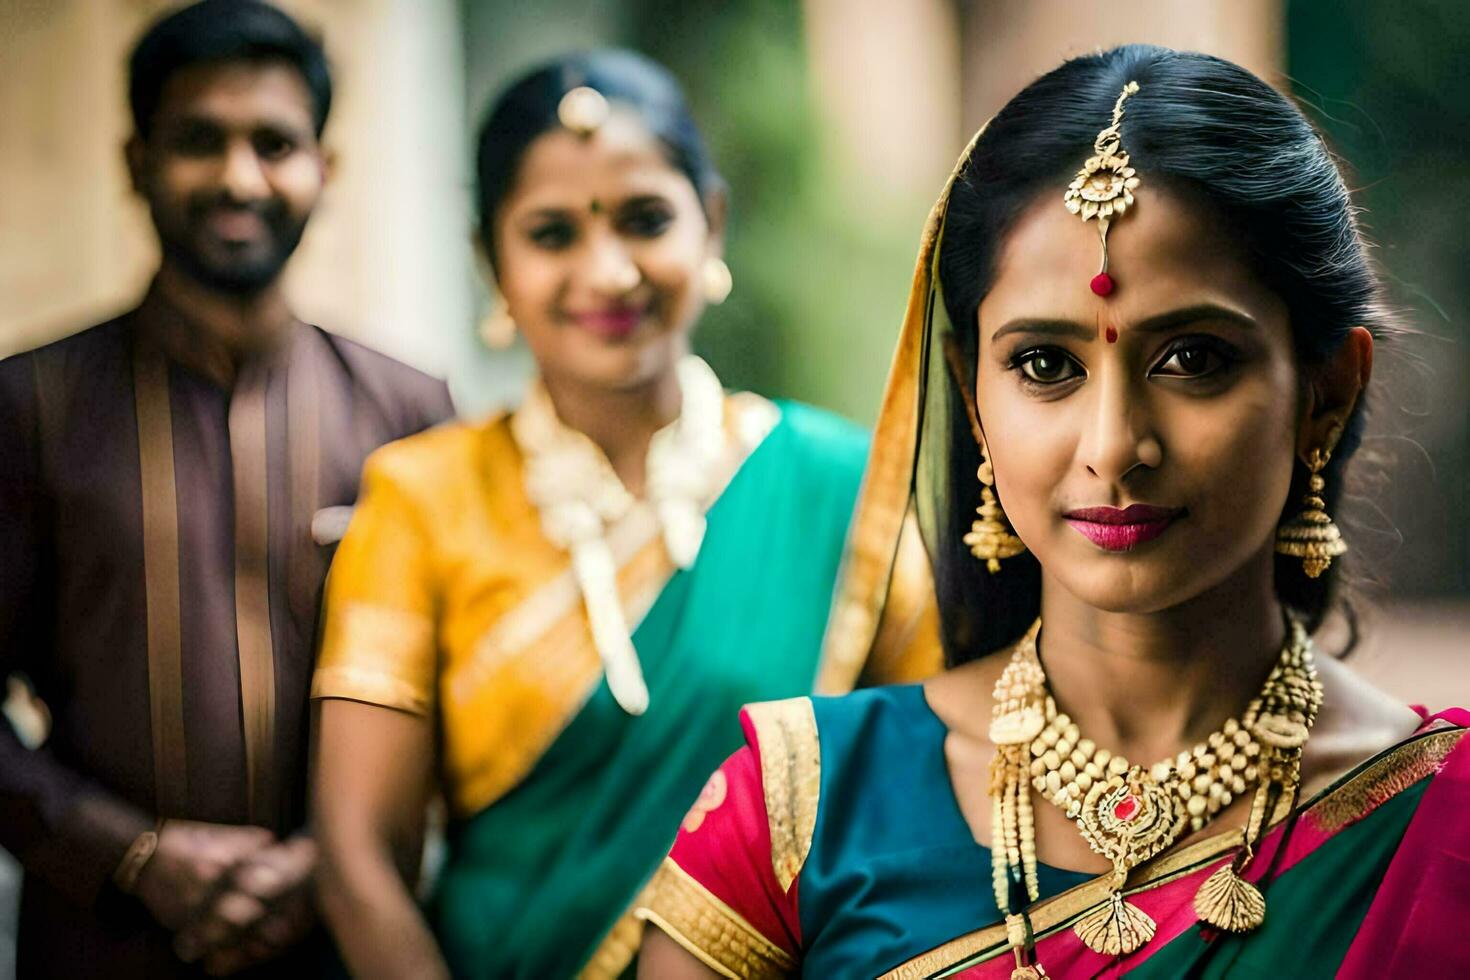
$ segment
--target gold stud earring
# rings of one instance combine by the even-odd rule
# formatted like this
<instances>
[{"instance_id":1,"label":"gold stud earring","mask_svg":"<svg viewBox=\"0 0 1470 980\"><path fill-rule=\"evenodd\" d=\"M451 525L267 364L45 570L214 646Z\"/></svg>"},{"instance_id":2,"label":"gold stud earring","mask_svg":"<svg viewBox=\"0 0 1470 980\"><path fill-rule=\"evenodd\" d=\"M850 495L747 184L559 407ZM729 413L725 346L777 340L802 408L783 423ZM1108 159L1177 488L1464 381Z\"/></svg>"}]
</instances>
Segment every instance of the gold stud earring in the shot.
<instances>
[{"instance_id":1,"label":"gold stud earring","mask_svg":"<svg viewBox=\"0 0 1470 980\"><path fill-rule=\"evenodd\" d=\"M491 305L481 320L478 329L479 335L487 347L496 350L505 350L513 345L517 328L503 296L492 287Z\"/></svg>"},{"instance_id":2,"label":"gold stud earring","mask_svg":"<svg viewBox=\"0 0 1470 980\"><path fill-rule=\"evenodd\" d=\"M1001 560L1013 557L1026 551L1026 546L1014 533L993 491L994 481L993 469L988 459L983 457L976 474L981 486L981 503L977 509L977 518L963 540L977 559L986 562L988 571L993 575L1001 570Z\"/></svg>"},{"instance_id":3,"label":"gold stud earring","mask_svg":"<svg viewBox=\"0 0 1470 980\"><path fill-rule=\"evenodd\" d=\"M1301 559L1304 573L1310 578L1317 578L1330 567L1333 558L1343 555L1348 549L1339 529L1327 513L1321 495L1325 487L1325 480L1321 475L1341 434L1341 426L1334 426L1329 434L1326 446L1313 449L1307 463L1310 474L1308 491L1303 499L1303 509L1298 515L1278 528L1275 549L1277 553Z\"/></svg>"},{"instance_id":4,"label":"gold stud earring","mask_svg":"<svg viewBox=\"0 0 1470 980\"><path fill-rule=\"evenodd\" d=\"M720 257L709 257L705 262L702 272L704 296L711 305L719 305L727 299L733 288L733 278L730 268Z\"/></svg>"}]
</instances>

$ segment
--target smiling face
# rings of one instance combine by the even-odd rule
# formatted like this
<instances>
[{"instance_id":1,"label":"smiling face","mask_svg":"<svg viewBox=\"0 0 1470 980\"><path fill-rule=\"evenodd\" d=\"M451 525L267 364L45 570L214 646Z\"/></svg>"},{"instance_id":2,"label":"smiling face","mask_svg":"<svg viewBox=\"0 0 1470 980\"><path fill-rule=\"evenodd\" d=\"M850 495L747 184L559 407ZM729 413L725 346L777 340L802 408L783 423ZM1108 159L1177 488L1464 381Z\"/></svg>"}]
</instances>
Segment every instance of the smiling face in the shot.
<instances>
[{"instance_id":1,"label":"smiling face","mask_svg":"<svg viewBox=\"0 0 1470 980\"><path fill-rule=\"evenodd\" d=\"M635 115L615 109L607 123L587 139L561 128L548 131L528 146L512 186L496 213L494 232L497 282L512 315L546 378L618 391L636 387L670 372L688 348L688 334L704 306L701 275L706 259L720 255L720 229L711 223L690 180L669 162L662 147Z\"/></svg>"},{"instance_id":2,"label":"smiling face","mask_svg":"<svg viewBox=\"0 0 1470 980\"><path fill-rule=\"evenodd\" d=\"M1082 223L1048 193L1024 211L1001 249L995 281L978 310L977 406L995 472L997 494L1017 533L1040 562L1046 578L1089 605L1112 612L1152 612L1179 604L1256 565L1269 583L1273 534L1290 489L1301 410L1298 372L1286 304L1259 281L1208 208L1156 185L1109 235L1109 268L1119 284L1112 296L1099 297L1088 288L1100 257L1096 228Z\"/></svg>"},{"instance_id":3,"label":"smiling face","mask_svg":"<svg viewBox=\"0 0 1470 980\"><path fill-rule=\"evenodd\" d=\"M224 292L251 293L274 284L298 243L325 184L326 164L316 136L312 97L303 78L293 67L281 62L234 61L198 64L177 72L166 84L146 139L137 136L129 143L128 160L135 187L147 200L165 257L198 283Z\"/></svg>"}]
</instances>

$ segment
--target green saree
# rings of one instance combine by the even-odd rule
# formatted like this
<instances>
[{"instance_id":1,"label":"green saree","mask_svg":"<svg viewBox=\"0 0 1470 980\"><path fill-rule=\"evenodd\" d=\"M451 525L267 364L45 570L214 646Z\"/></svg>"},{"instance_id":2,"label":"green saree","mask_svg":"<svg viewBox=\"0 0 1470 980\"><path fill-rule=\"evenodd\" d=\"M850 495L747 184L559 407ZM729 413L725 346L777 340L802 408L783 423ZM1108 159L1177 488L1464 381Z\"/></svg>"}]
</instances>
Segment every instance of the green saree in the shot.
<instances>
[{"instance_id":1,"label":"green saree","mask_svg":"<svg viewBox=\"0 0 1470 980\"><path fill-rule=\"evenodd\" d=\"M749 456L708 513L708 530L695 566L670 578L632 635L649 687L651 707L639 718L619 709L603 681L522 781L492 805L450 826L448 863L433 900L430 916L447 959L456 977L558 977L579 974L617 975L631 961L638 933L615 929L665 853L706 775L739 745L739 734L727 721L743 703L811 691L848 525L866 457L866 438L852 426L812 408L781 404L781 421Z\"/></svg>"}]
</instances>

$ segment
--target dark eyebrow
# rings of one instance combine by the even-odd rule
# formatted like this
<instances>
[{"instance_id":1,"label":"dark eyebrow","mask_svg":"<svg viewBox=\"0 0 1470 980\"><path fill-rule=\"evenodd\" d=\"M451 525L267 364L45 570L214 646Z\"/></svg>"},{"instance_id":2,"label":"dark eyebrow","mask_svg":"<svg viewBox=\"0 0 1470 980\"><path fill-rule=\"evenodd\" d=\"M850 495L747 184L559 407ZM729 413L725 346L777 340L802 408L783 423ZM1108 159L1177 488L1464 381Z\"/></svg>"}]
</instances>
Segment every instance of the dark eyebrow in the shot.
<instances>
[{"instance_id":1,"label":"dark eyebrow","mask_svg":"<svg viewBox=\"0 0 1470 980\"><path fill-rule=\"evenodd\" d=\"M1139 332L1152 333L1164 332L1184 325L1209 320L1222 321L1248 329L1257 328L1257 322L1250 316L1242 312L1212 303L1205 303L1157 315L1141 322L1132 329Z\"/></svg>"},{"instance_id":2,"label":"dark eyebrow","mask_svg":"<svg viewBox=\"0 0 1470 980\"><path fill-rule=\"evenodd\" d=\"M1075 321L1047 318L1023 318L1008 322L997 330L992 336L992 341L1013 333L1023 333L1041 336L1062 337L1071 337L1085 341L1094 339L1096 335L1096 327L1087 326Z\"/></svg>"},{"instance_id":3,"label":"dark eyebrow","mask_svg":"<svg viewBox=\"0 0 1470 980\"><path fill-rule=\"evenodd\" d=\"M1161 333L1189 324L1209 320L1222 321L1253 330L1258 324L1253 318L1239 311L1211 303L1204 303L1167 312L1146 319L1130 328L1132 332ZM999 328L992 337L992 342L1009 333L1024 333L1041 336L1070 337L1086 341L1096 339L1096 328L1071 320L1040 318L1012 320Z\"/></svg>"},{"instance_id":4,"label":"dark eyebrow","mask_svg":"<svg viewBox=\"0 0 1470 980\"><path fill-rule=\"evenodd\" d=\"M573 211L567 208L551 207L542 207L521 216L520 222L524 224L553 220L576 220Z\"/></svg>"}]
</instances>

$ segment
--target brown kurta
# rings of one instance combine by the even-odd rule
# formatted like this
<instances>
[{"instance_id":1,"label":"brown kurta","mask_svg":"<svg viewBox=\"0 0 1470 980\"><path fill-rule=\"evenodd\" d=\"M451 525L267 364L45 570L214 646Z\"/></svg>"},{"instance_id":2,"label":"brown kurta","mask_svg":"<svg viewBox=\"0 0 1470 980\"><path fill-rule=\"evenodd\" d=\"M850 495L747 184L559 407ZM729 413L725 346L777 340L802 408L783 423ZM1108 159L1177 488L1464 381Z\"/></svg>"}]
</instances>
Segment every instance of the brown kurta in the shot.
<instances>
[{"instance_id":1,"label":"brown kurta","mask_svg":"<svg viewBox=\"0 0 1470 980\"><path fill-rule=\"evenodd\" d=\"M211 381L182 318L153 296L142 309L49 346L0 362L0 676L22 670L50 709L54 725L45 747L29 751L0 723L0 840L25 866L19 948L21 976L155 976L187 973L169 953L169 937L109 884L111 874L131 841L160 815L234 824L256 823L287 834L305 822L307 710L319 600L332 543L357 493L362 460L376 447L444 420L452 411L444 384L354 343L299 323L275 354L245 360L228 384Z\"/></svg>"}]
</instances>

